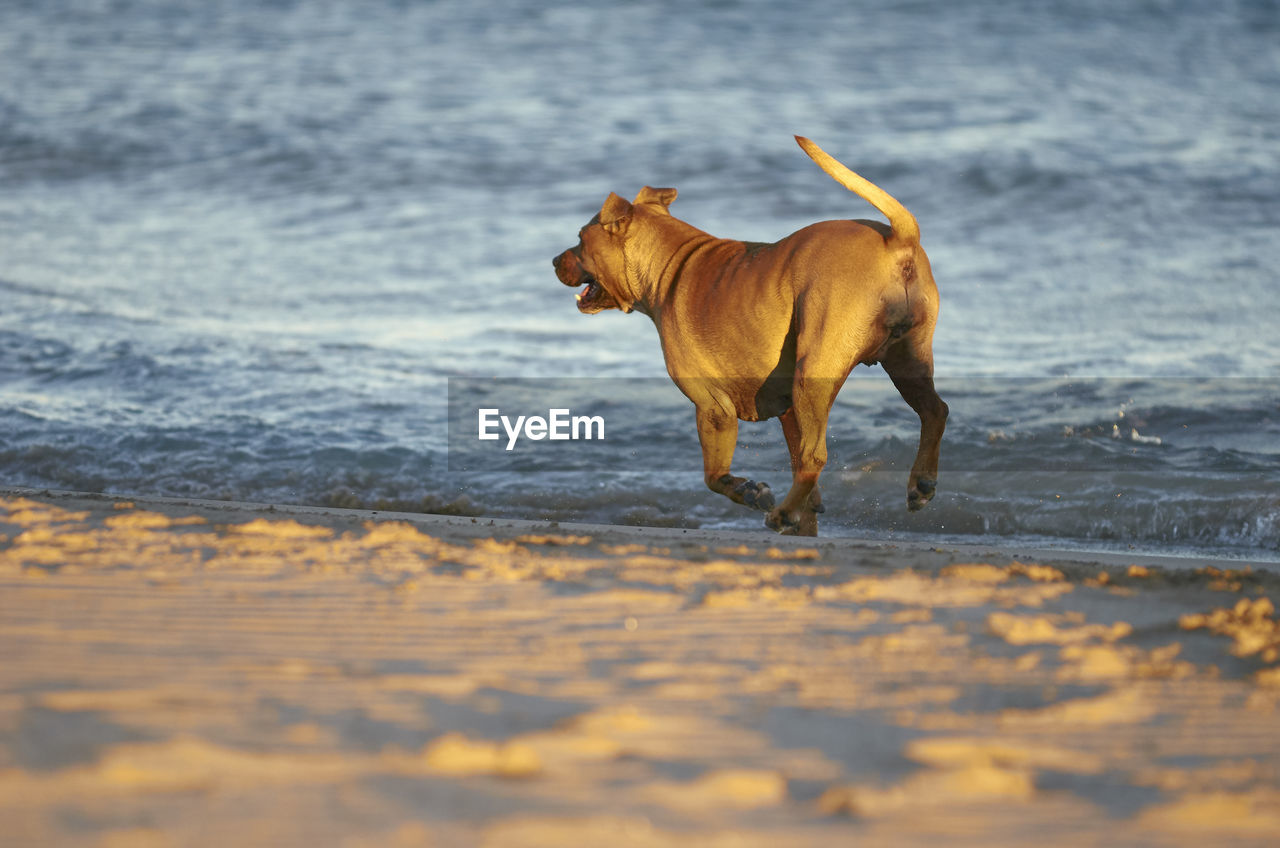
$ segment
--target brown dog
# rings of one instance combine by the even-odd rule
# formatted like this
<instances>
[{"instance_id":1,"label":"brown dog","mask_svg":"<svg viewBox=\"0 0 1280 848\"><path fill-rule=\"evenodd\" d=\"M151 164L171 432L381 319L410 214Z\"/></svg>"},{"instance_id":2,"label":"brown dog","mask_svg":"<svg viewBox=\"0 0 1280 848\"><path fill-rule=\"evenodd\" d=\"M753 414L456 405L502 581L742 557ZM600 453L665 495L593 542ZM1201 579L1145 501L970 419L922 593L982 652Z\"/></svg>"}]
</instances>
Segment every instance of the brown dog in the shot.
<instances>
[{"instance_id":1,"label":"brown dog","mask_svg":"<svg viewBox=\"0 0 1280 848\"><path fill-rule=\"evenodd\" d=\"M669 375L695 406L707 487L733 500L768 512L766 525L781 532L815 536L822 503L816 483L826 460L826 421L838 391L855 365L880 363L921 421L920 443L908 481L907 505L912 511L923 507L935 493L939 447L949 409L934 390L931 343L940 302L915 218L893 197L839 163L807 139L797 136L800 145L830 176L877 208L890 221L830 221L813 224L771 245L715 238L672 216L667 209L678 193L673 188L642 188L633 204L611 193L598 214L580 230L580 242L554 259L556 274L565 285L579 287L578 309L586 314L614 308L645 313L656 323ZM777 507L767 485L731 475L739 419L752 421L779 416L790 453L793 477L790 491Z\"/></svg>"}]
</instances>

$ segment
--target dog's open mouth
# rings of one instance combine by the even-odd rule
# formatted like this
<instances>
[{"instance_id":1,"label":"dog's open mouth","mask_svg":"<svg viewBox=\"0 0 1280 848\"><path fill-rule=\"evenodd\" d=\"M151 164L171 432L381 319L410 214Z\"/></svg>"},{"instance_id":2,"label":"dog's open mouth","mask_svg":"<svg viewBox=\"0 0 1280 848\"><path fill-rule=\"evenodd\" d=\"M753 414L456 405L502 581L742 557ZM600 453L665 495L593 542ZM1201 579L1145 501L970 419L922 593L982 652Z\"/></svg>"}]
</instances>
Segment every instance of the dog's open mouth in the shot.
<instances>
[{"instance_id":1,"label":"dog's open mouth","mask_svg":"<svg viewBox=\"0 0 1280 848\"><path fill-rule=\"evenodd\" d=\"M586 301L589 302L598 295L602 287L595 279L590 279L584 289L575 295L575 299L580 302Z\"/></svg>"},{"instance_id":2,"label":"dog's open mouth","mask_svg":"<svg viewBox=\"0 0 1280 848\"><path fill-rule=\"evenodd\" d=\"M588 276L586 287L575 295L579 311L588 313L601 311L617 305L612 297L596 279Z\"/></svg>"}]
</instances>

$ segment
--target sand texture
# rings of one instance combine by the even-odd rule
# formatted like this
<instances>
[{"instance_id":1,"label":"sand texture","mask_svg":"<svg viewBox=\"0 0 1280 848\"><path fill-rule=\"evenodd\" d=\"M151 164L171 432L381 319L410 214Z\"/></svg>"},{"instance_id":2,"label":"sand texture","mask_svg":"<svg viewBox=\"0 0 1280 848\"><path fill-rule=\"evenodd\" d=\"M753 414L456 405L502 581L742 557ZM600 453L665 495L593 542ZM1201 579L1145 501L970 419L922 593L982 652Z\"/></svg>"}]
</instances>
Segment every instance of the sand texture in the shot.
<instances>
[{"instance_id":1,"label":"sand texture","mask_svg":"<svg viewBox=\"0 0 1280 848\"><path fill-rule=\"evenodd\" d=\"M138 499L0 491L0 844L92 846L405 846L1280 845L1280 578L1271 571L1200 563L1082 562L750 534L579 526Z\"/></svg>"}]
</instances>

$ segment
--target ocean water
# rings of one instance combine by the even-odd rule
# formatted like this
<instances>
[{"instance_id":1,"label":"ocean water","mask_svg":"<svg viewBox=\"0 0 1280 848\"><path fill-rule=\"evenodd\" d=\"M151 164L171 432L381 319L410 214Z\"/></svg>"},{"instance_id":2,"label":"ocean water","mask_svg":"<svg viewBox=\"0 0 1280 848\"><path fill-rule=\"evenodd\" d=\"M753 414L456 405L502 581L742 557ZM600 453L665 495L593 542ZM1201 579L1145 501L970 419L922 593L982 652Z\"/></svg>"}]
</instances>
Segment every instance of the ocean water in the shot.
<instances>
[{"instance_id":1,"label":"ocean water","mask_svg":"<svg viewBox=\"0 0 1280 848\"><path fill-rule=\"evenodd\" d=\"M655 329L641 314L581 316L549 264L612 190L629 196L645 184L680 189L672 212L713 234L768 242L819 219L872 216L874 211L826 177L794 145L792 133L806 134L899 198L919 219L944 304L935 343L939 389L951 407L937 499L920 514L904 510L904 488L918 425L879 369L857 369L832 414L824 535L1280 559L1280 45L1280 4L1261 0L1160 2L732 2L561 3L524 0L173 3L144 0L14 0L0 6L0 484L94 491L456 512L476 515L763 530L760 516L703 490L691 408L666 381ZM483 390L486 381L515 381L535 399L570 386L606 407L624 435L477 464L447 401ZM775 421L742 426L736 471L785 488L788 464Z\"/></svg>"}]
</instances>

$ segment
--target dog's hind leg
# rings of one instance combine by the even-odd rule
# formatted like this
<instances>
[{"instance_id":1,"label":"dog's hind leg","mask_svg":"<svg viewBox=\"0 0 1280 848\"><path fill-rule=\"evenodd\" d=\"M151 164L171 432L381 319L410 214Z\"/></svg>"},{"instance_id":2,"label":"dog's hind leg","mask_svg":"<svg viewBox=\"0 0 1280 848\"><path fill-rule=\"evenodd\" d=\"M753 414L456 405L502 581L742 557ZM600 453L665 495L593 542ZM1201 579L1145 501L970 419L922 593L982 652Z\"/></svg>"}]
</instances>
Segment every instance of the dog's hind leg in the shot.
<instances>
[{"instance_id":1,"label":"dog's hind leg","mask_svg":"<svg viewBox=\"0 0 1280 848\"><path fill-rule=\"evenodd\" d=\"M819 486L815 483L808 496L805 506L801 509L797 523L789 528L784 528L781 532L803 536L816 536L818 527L817 514L824 511ZM800 429L796 420L794 408L790 408L779 417L791 460L793 479L797 471L797 457L800 450Z\"/></svg>"},{"instance_id":2,"label":"dog's hind leg","mask_svg":"<svg viewBox=\"0 0 1280 848\"><path fill-rule=\"evenodd\" d=\"M940 445L948 415L948 406L938 395L934 387L931 342L933 325L921 325L887 350L880 362L905 401L919 416L921 423L919 447L910 473L907 490L907 506L910 511L919 510L931 500L936 491Z\"/></svg>"},{"instance_id":3,"label":"dog's hind leg","mask_svg":"<svg viewBox=\"0 0 1280 848\"><path fill-rule=\"evenodd\" d=\"M729 472L736 444L738 428L737 415L713 405L697 406L697 428L702 450L704 465L704 479L708 488L729 498L736 503L764 511L774 508L775 500L768 484L734 476Z\"/></svg>"},{"instance_id":4,"label":"dog's hind leg","mask_svg":"<svg viewBox=\"0 0 1280 848\"><path fill-rule=\"evenodd\" d=\"M822 502L816 492L817 482L827 458L826 433L829 412L844 378L816 377L807 376L806 362L802 358L798 365L792 393L793 405L783 418L784 434L787 438L793 471L792 485L782 503L767 516L765 524L778 532L810 535L816 535L816 516L811 515ZM821 374L825 369L814 367Z\"/></svg>"}]
</instances>

